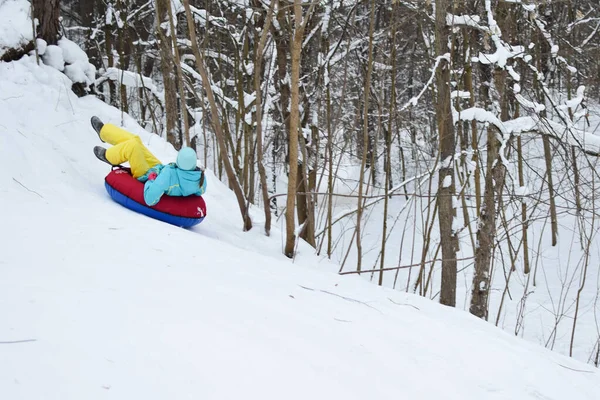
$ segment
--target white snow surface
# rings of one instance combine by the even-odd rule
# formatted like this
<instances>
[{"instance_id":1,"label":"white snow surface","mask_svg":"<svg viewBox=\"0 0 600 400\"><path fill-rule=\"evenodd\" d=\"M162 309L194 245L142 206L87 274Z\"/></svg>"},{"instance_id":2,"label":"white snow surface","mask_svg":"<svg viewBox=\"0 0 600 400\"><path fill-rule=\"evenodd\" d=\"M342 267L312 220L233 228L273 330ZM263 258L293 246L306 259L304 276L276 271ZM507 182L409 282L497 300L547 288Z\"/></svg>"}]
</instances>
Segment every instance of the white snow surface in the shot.
<instances>
[{"instance_id":1,"label":"white snow surface","mask_svg":"<svg viewBox=\"0 0 600 400\"><path fill-rule=\"evenodd\" d=\"M48 45L46 48L44 53L42 57L43 63L59 71L64 71L65 66L65 62L63 54L63 50L57 45Z\"/></svg>"},{"instance_id":2,"label":"white snow surface","mask_svg":"<svg viewBox=\"0 0 600 400\"><path fill-rule=\"evenodd\" d=\"M85 72L88 64L83 64L80 62L76 62L75 64L65 65L64 69L64 73L69 77L72 82L81 83L92 83Z\"/></svg>"},{"instance_id":3,"label":"white snow surface","mask_svg":"<svg viewBox=\"0 0 600 400\"><path fill-rule=\"evenodd\" d=\"M96 69L94 65L89 63L88 55L74 42L66 38L63 38L58 41L58 45L62 50L63 59L66 64L64 71L66 75L70 78L72 82L91 84L95 79Z\"/></svg>"},{"instance_id":4,"label":"white snow surface","mask_svg":"<svg viewBox=\"0 0 600 400\"><path fill-rule=\"evenodd\" d=\"M30 3L26 0L0 0L0 58L8 49L15 48L17 49L22 47L33 40L33 28L30 17Z\"/></svg>"},{"instance_id":5,"label":"white snow surface","mask_svg":"<svg viewBox=\"0 0 600 400\"><path fill-rule=\"evenodd\" d=\"M47 47L47 43L45 40L38 38L37 37L36 42L37 52L39 56L40 56L44 55Z\"/></svg>"},{"instance_id":6,"label":"white snow surface","mask_svg":"<svg viewBox=\"0 0 600 400\"><path fill-rule=\"evenodd\" d=\"M78 62L78 61L87 63L89 61L86 53L74 42L66 38L62 38L58 41L58 45L63 51L63 57L65 62L71 64Z\"/></svg>"},{"instance_id":7,"label":"white snow surface","mask_svg":"<svg viewBox=\"0 0 600 400\"><path fill-rule=\"evenodd\" d=\"M335 275L336 267L316 257L302 243L294 263L281 255L282 235L277 225L268 239L262 234L260 210L251 210L256 228L243 234L235 199L229 190L208 170L207 219L193 230L183 230L132 212L113 202L105 192L103 180L110 168L93 157L92 147L101 143L88 122L93 114L136 133L163 162L173 161L176 151L162 139L141 129L130 117L90 96L79 99L71 91L67 76L26 56L20 61L0 64L0 156L4 167L0 179L0 389L1 399L246 399L494 399L598 400L600 373L597 369L513 336L458 309L444 307L425 298L375 286L357 277Z\"/></svg>"}]
</instances>

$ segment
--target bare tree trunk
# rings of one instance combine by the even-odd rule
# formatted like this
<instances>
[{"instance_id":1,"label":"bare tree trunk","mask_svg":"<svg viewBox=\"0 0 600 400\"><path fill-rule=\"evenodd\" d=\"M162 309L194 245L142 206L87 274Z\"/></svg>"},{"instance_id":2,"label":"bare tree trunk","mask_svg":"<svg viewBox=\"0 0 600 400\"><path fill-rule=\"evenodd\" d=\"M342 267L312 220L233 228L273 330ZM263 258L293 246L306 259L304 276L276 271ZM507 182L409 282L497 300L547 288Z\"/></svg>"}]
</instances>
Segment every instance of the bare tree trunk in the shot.
<instances>
[{"instance_id":1,"label":"bare tree trunk","mask_svg":"<svg viewBox=\"0 0 600 400\"><path fill-rule=\"evenodd\" d=\"M498 157L498 147L495 127L489 127L487 137L487 166L486 171L483 203L480 211L477 234L477 240L478 246L475 252L475 270L473 279L472 296L470 306L470 312L477 317L487 320L488 314L488 310L487 306L488 302L490 278L490 265L496 232L496 221L494 187L494 179L493 166Z\"/></svg>"},{"instance_id":2,"label":"bare tree trunk","mask_svg":"<svg viewBox=\"0 0 600 400\"><path fill-rule=\"evenodd\" d=\"M272 158L272 191L275 192L277 185L277 162L283 158L287 161L289 157L287 153L287 134L289 133L290 91L290 87L288 61L288 55L290 48L290 41L289 34L286 30L288 26L289 7L278 7L277 11L274 17L276 22L272 26L271 30L275 44L276 55L275 60L274 82L274 87L278 94L278 98L274 105L276 109L275 115L278 123L275 127L273 135L273 143L271 152ZM273 197L271 205L272 209L277 216L278 210L277 198ZM288 163L284 164L284 172L288 172Z\"/></svg>"},{"instance_id":3,"label":"bare tree trunk","mask_svg":"<svg viewBox=\"0 0 600 400\"><path fill-rule=\"evenodd\" d=\"M490 126L487 131L487 156L484 195L482 207L480 212L478 224L477 239L478 246L475 251L475 269L473 278L472 295L470 306L470 312L477 317L487 320L488 316L488 304L490 289L490 269L496 237L496 202L501 200L501 196L504 184L505 167L499 156L500 143L497 138L498 133L496 127ZM493 83L491 66L482 66L482 82L489 82L482 85L485 99L488 107L491 103L489 88ZM496 88L499 93L504 93L506 71L501 70L496 72ZM505 98L499 100L503 104L501 119L504 120L508 119L508 109Z\"/></svg>"},{"instance_id":4,"label":"bare tree trunk","mask_svg":"<svg viewBox=\"0 0 600 400\"><path fill-rule=\"evenodd\" d=\"M527 205L525 201L521 200L521 213L522 235L523 261L523 270L524 274L529 274L530 272L529 250L528 229L529 225L527 211ZM525 187L524 170L524 162L522 138L520 134L517 138L517 157L518 173L519 187ZM515 103L515 109L514 118L518 118L520 113L520 107L518 103Z\"/></svg>"},{"instance_id":5,"label":"bare tree trunk","mask_svg":"<svg viewBox=\"0 0 600 400\"><path fill-rule=\"evenodd\" d=\"M129 40L127 36L127 22L125 19L127 15L126 9L121 0L117 0L116 6L118 10L118 16L114 16L120 20L117 24L117 40L116 47L119 58L119 68L123 70L128 70L129 65L131 50L126 42ZM123 114L129 112L127 93L127 86L122 83L123 75L121 75L120 90L120 108Z\"/></svg>"},{"instance_id":6,"label":"bare tree trunk","mask_svg":"<svg viewBox=\"0 0 600 400\"><path fill-rule=\"evenodd\" d=\"M159 39L159 48L161 63L161 71L163 79L165 98L166 130L167 141L175 146L177 142L177 134L176 130L177 118L177 99L175 78L175 74L173 68L173 54L172 43L166 35L168 29L164 29L161 24L169 21L168 11L170 6L170 0L156 0L156 9L157 19L156 23L157 35Z\"/></svg>"},{"instance_id":7,"label":"bare tree trunk","mask_svg":"<svg viewBox=\"0 0 600 400\"><path fill-rule=\"evenodd\" d=\"M267 182L265 168L263 162L264 153L263 152L262 113L262 92L261 85L262 63L263 54L268 34L272 21L275 7L278 3L278 0L271 0L268 12L263 26L259 43L256 51L254 73L254 81L256 97L255 104L256 114L257 158L257 162L260 180L265 216L265 234L269 237L271 228L271 215Z\"/></svg>"},{"instance_id":8,"label":"bare tree trunk","mask_svg":"<svg viewBox=\"0 0 600 400\"><path fill-rule=\"evenodd\" d=\"M221 158L228 178L229 184L235 193L243 220L243 231L249 231L252 227L252 222L248 212L248 207L241 188L230 161L222 128L213 91L210 82L207 71L204 64L204 59L199 49L195 29L195 25L188 0L182 0L185 10L192 49L195 59L197 68L201 76L204 88L208 98L211 114L211 120L214 126L216 137Z\"/></svg>"},{"instance_id":9,"label":"bare tree trunk","mask_svg":"<svg viewBox=\"0 0 600 400\"><path fill-rule=\"evenodd\" d=\"M521 214L523 250L523 262L524 264L523 271L526 275L530 273L529 253L528 230L528 225L529 225L527 213L527 206L525 201L521 201ZM520 135L517 139L518 173L520 187L523 187L525 184L524 178L523 161L523 154L522 139Z\"/></svg>"},{"instance_id":10,"label":"bare tree trunk","mask_svg":"<svg viewBox=\"0 0 600 400\"><path fill-rule=\"evenodd\" d=\"M453 231L453 223L455 216L455 209L453 203L455 191L454 166L455 134L451 110L450 85L450 71L449 58L448 62L440 64L436 72L437 93L438 91L436 113L438 128L441 165L439 171L438 196L438 209L442 254L442 274L440 298L440 303L449 306L456 306L456 290L457 268L456 254L457 250L457 239ZM446 0L437 0L435 25L436 29L436 53L439 57L445 53L450 31L446 25L446 15L449 10L450 2Z\"/></svg>"},{"instance_id":11,"label":"bare tree trunk","mask_svg":"<svg viewBox=\"0 0 600 400\"><path fill-rule=\"evenodd\" d=\"M543 144L545 160L547 182L549 194L550 207L551 225L551 232L552 236L551 240L552 246L556 246L558 237L558 225L556 208L555 197L555 193L553 180L552 163L552 151L550 141L548 135L543 135Z\"/></svg>"},{"instance_id":12,"label":"bare tree trunk","mask_svg":"<svg viewBox=\"0 0 600 400\"><path fill-rule=\"evenodd\" d=\"M477 122L474 120L470 122L471 134L472 163L474 164L474 174L473 172L475 187L476 213L478 217L481 207L481 173L479 151L479 145L477 127ZM469 60L465 60L465 69L464 78L465 90L470 93L469 103L470 107L475 107L475 90L473 86L473 68L472 64ZM467 47L468 54L475 54L478 41L479 33L469 29L469 33L465 33L465 47ZM466 12L472 14L476 14L476 5L474 0L469 0L466 8Z\"/></svg>"},{"instance_id":13,"label":"bare tree trunk","mask_svg":"<svg viewBox=\"0 0 600 400\"><path fill-rule=\"evenodd\" d=\"M371 78L373 67L373 43L374 35L375 13L376 4L374 0L371 0L370 5L369 45L368 52L368 59L367 72L364 93L363 138L361 163L359 180L356 228L357 263L357 271L361 271L362 265L361 223L363 212L363 190L365 173L364 172L368 156L369 131L368 122Z\"/></svg>"},{"instance_id":14,"label":"bare tree trunk","mask_svg":"<svg viewBox=\"0 0 600 400\"><path fill-rule=\"evenodd\" d=\"M577 162L577 154L575 146L571 146L571 153L572 165L574 176L574 186L577 215L580 215L582 208L580 184L580 177L579 168ZM567 68L566 75L566 84L567 94L569 101L572 97L572 79L571 72ZM569 2L568 7L568 19L571 24L577 19L573 2ZM573 109L569 107L568 113L572 122L574 119ZM576 35L571 31L569 38L573 44ZM566 51L571 57L573 53L570 48Z\"/></svg>"},{"instance_id":15,"label":"bare tree trunk","mask_svg":"<svg viewBox=\"0 0 600 400\"><path fill-rule=\"evenodd\" d=\"M183 137L177 134L177 140L174 144L175 148L179 150L181 147L190 145L189 127L189 122L186 101L184 80L177 42L177 32L174 20L175 17L172 12L172 8L168 6L168 18L171 31L171 35L173 46L174 56L174 60L176 67L180 100L181 118L184 124L184 128Z\"/></svg>"},{"instance_id":16,"label":"bare tree trunk","mask_svg":"<svg viewBox=\"0 0 600 400\"><path fill-rule=\"evenodd\" d=\"M299 192L304 194L297 195L297 212L299 224L303 225L303 228L299 236L313 247L316 247L314 216L314 203L312 194L315 188L316 180L315 174L316 170L310 168L309 162L310 158L304 138L299 142L302 155L303 161L299 163L299 182L297 186ZM313 141L316 141L315 126L312 130Z\"/></svg>"},{"instance_id":17,"label":"bare tree trunk","mask_svg":"<svg viewBox=\"0 0 600 400\"><path fill-rule=\"evenodd\" d=\"M113 43L112 25L106 24L104 25L105 43L105 49L107 57L107 67L114 67L115 63L114 64ZM117 95L115 82L112 80L108 80L109 90L109 104L115 107L118 107Z\"/></svg>"},{"instance_id":18,"label":"bare tree trunk","mask_svg":"<svg viewBox=\"0 0 600 400\"><path fill-rule=\"evenodd\" d=\"M299 169L297 177L296 209L297 211L298 224L304 227L300 233L300 237L305 240L314 247L314 229L312 237L307 237L305 233L308 229L307 225L310 224L307 198L309 197L308 192L309 192L308 187L307 176L304 172L305 166L303 162L299 162L298 165Z\"/></svg>"},{"instance_id":19,"label":"bare tree trunk","mask_svg":"<svg viewBox=\"0 0 600 400\"><path fill-rule=\"evenodd\" d=\"M60 24L59 26L60 8L60 0L33 0L34 18L39 21L39 25L37 29L38 34L37 37L46 41L48 45L53 45L57 44L59 38Z\"/></svg>"},{"instance_id":20,"label":"bare tree trunk","mask_svg":"<svg viewBox=\"0 0 600 400\"><path fill-rule=\"evenodd\" d=\"M331 107L331 93L330 84L327 82L326 95L327 140L328 175L328 193L329 195L327 201L327 255L331 260L333 240L332 235L333 205L333 195L334 187L333 180L334 176L333 169L333 134L331 120L332 116ZM329 52L329 39L327 45L327 49ZM326 68L330 69L329 63Z\"/></svg>"},{"instance_id":21,"label":"bare tree trunk","mask_svg":"<svg viewBox=\"0 0 600 400\"><path fill-rule=\"evenodd\" d=\"M552 164L552 151L549 136L544 134L542 138L544 151L546 170L546 175L548 188L551 225L551 241L553 247L557 244L558 234L558 227L553 177ZM550 51L549 45L541 32L538 32L536 36L539 44L536 48L537 70L543 72L548 62L548 55ZM539 103L546 104L544 91L542 87L543 83L536 79L534 81L534 88L536 89ZM546 118L546 111L544 110L539 113L542 118Z\"/></svg>"},{"instance_id":22,"label":"bare tree trunk","mask_svg":"<svg viewBox=\"0 0 600 400\"><path fill-rule=\"evenodd\" d=\"M294 248L296 236L295 231L295 200L297 188L298 162L298 140L299 118L299 77L302 47L303 29L304 25L302 22L302 5L300 0L294 0L294 13L295 17L294 32L291 45L291 91L289 145L289 163L288 184L286 208L286 240L284 253L287 257L292 258L294 254Z\"/></svg>"},{"instance_id":23,"label":"bare tree trunk","mask_svg":"<svg viewBox=\"0 0 600 400\"><path fill-rule=\"evenodd\" d=\"M392 188L391 181L391 158L392 134L394 127L394 121L396 106L396 44L397 24L393 24L390 36L391 55L390 94L389 117L387 130L385 133L385 168L384 195ZM385 263L385 258L387 235L387 223L389 196L385 196L384 201L384 213L382 227L382 242L381 249L380 270L378 285L383 286L383 271ZM399 4L394 2L392 12L392 21L398 16Z\"/></svg>"}]
</instances>

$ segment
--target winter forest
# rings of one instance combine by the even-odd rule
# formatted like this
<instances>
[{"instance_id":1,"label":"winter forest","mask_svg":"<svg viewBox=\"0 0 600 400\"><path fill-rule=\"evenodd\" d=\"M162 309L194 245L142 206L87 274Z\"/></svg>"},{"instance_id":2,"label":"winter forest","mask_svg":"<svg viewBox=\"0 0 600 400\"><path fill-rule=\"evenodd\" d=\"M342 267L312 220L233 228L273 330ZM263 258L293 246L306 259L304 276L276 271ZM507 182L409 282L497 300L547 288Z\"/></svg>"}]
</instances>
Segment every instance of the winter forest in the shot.
<instances>
[{"instance_id":1,"label":"winter forest","mask_svg":"<svg viewBox=\"0 0 600 400\"><path fill-rule=\"evenodd\" d=\"M414 294L470 314L503 331L597 368L600 364L600 9L595 0L34 0L0 0L0 15L12 3L31 7L30 35L0 50L2 62L11 63L26 55L65 74L78 98L94 97L119 110L121 121L130 118L177 149L192 146L200 163L230 189L239 240L251 234L278 239L273 254L290 263L307 254L326 261L337 278L360 280L398 292Z\"/></svg>"}]
</instances>

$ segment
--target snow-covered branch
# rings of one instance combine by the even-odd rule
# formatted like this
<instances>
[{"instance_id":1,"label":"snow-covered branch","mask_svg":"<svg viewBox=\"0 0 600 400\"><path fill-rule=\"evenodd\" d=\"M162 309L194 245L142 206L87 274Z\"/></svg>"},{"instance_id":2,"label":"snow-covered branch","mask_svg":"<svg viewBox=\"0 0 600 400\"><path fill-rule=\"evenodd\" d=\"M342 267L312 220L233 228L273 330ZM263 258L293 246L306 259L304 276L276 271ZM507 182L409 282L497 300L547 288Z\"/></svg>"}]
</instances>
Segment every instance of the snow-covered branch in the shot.
<instances>
[{"instance_id":1,"label":"snow-covered branch","mask_svg":"<svg viewBox=\"0 0 600 400\"><path fill-rule=\"evenodd\" d=\"M113 67L109 67L103 75L94 82L97 87L108 80L113 81L128 87L137 88L143 88L147 89L151 92L162 102L164 102L164 93L158 90L152 79L130 71L126 71Z\"/></svg>"},{"instance_id":2,"label":"snow-covered branch","mask_svg":"<svg viewBox=\"0 0 600 400\"><path fill-rule=\"evenodd\" d=\"M480 17L477 15L456 15L448 13L446 17L446 24L449 26L458 27L462 26L471 27L484 32L488 32L489 28L480 24Z\"/></svg>"},{"instance_id":3,"label":"snow-covered branch","mask_svg":"<svg viewBox=\"0 0 600 400\"><path fill-rule=\"evenodd\" d=\"M450 53L445 54L437 57L434 65L432 69L432 73L430 77L427 82L417 96L413 97L409 101L399 108L399 111L402 111L406 109L411 106L414 107L416 106L419 100L430 86L435 78L435 75L441 61L444 60L450 63Z\"/></svg>"}]
</instances>

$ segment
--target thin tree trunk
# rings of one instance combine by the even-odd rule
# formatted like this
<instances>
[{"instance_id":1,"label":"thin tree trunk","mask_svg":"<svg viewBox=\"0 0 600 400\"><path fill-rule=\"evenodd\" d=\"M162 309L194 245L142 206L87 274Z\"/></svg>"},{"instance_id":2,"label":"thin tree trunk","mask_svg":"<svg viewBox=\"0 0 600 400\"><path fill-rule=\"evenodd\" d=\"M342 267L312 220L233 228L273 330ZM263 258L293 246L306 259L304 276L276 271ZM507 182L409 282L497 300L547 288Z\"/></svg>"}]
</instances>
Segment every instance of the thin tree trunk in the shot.
<instances>
[{"instance_id":1,"label":"thin tree trunk","mask_svg":"<svg viewBox=\"0 0 600 400\"><path fill-rule=\"evenodd\" d=\"M295 200L297 188L298 162L298 140L299 118L299 79L302 45L303 32L302 15L302 2L299 0L294 0L294 13L295 17L294 32L291 45L291 93L289 143L289 163L288 184L286 208L286 240L284 253L287 257L292 258L294 254L294 249L296 236L295 231Z\"/></svg>"},{"instance_id":2,"label":"thin tree trunk","mask_svg":"<svg viewBox=\"0 0 600 400\"><path fill-rule=\"evenodd\" d=\"M478 217L481 207L481 174L478 145L479 146L477 127L477 122L474 120L470 122L471 134L472 164L474 164L474 177L475 189L476 211ZM475 107L475 93L473 85L473 68L471 62L465 62L465 72L464 76L465 90L470 93L469 103L470 107ZM470 33L465 35L465 47L468 47L469 54L473 54L475 45L477 41L476 38L477 33L470 30ZM474 7L469 7L471 12L475 13Z\"/></svg>"},{"instance_id":3,"label":"thin tree trunk","mask_svg":"<svg viewBox=\"0 0 600 400\"><path fill-rule=\"evenodd\" d=\"M470 312L477 317L487 320L489 309L490 278L491 264L496 236L496 202L499 201L499 207L502 207L501 196L504 184L505 167L499 156L500 144L497 138L498 133L496 127L490 126L487 131L487 157L484 196L483 203L479 218L477 236L478 246L475 251L475 270L473 278L472 293ZM492 71L490 66L482 66L482 81L490 83L484 86L483 91L488 107L491 101L489 89L492 84ZM505 81L506 71L500 70L496 72L496 88L499 93L505 93ZM500 101L502 105L501 120L508 120L508 109L505 94Z\"/></svg>"},{"instance_id":4,"label":"thin tree trunk","mask_svg":"<svg viewBox=\"0 0 600 400\"><path fill-rule=\"evenodd\" d=\"M549 195L550 207L551 226L552 242L552 246L556 246L557 242L558 232L558 227L556 207L555 200L555 195L553 179L552 164L552 153L550 141L548 135L543 135L543 144L545 160L546 172Z\"/></svg>"},{"instance_id":5,"label":"thin tree trunk","mask_svg":"<svg viewBox=\"0 0 600 400\"><path fill-rule=\"evenodd\" d=\"M127 16L127 11L121 0L117 0L116 6L119 14L114 17L119 18L121 21L117 23L117 42L116 46L119 57L119 68L123 70L128 70L131 50L126 43L129 39L127 33L127 21L125 20ZM120 108L123 114L129 112L127 93L127 86L123 84L124 74L121 74L120 91Z\"/></svg>"},{"instance_id":6,"label":"thin tree trunk","mask_svg":"<svg viewBox=\"0 0 600 400\"><path fill-rule=\"evenodd\" d=\"M249 231L252 227L252 222L248 212L247 204L238 180L237 179L230 161L222 128L213 91L210 82L207 71L204 65L204 60L200 52L195 31L195 25L188 0L183 0L187 21L190 38L197 68L201 76L203 83L209 102L211 114L211 120L214 126L216 136L220 155L228 178L229 184L235 193L243 220L243 231Z\"/></svg>"},{"instance_id":7,"label":"thin tree trunk","mask_svg":"<svg viewBox=\"0 0 600 400\"><path fill-rule=\"evenodd\" d=\"M392 134L394 127L394 120L396 104L396 50L396 40L397 24L393 23L390 40L391 52L391 74L389 116L387 131L385 133L385 174L384 187L385 193L392 189L391 184L391 158ZM385 258L387 234L387 223L389 196L385 196L384 201L384 211L382 231L381 257L380 262L380 271L378 285L383 286L383 271L385 263ZM399 4L394 2L392 12L392 21L397 17Z\"/></svg>"},{"instance_id":8,"label":"thin tree trunk","mask_svg":"<svg viewBox=\"0 0 600 400\"><path fill-rule=\"evenodd\" d=\"M332 252L332 240L333 242L332 234L333 206L333 192L334 188L333 179L333 135L331 123L332 114L331 111L331 90L328 82L326 90L326 99L327 137L328 174L328 191L329 195L327 201L327 254L328 258L331 258ZM326 68L330 69L329 63ZM327 49L329 51L329 45Z\"/></svg>"},{"instance_id":9,"label":"thin tree trunk","mask_svg":"<svg viewBox=\"0 0 600 400\"><path fill-rule=\"evenodd\" d=\"M114 67L113 41L112 25L106 24L104 25L105 43L105 48L107 59L107 67ZM118 106L116 91L116 86L113 80L108 80L109 90L109 104L116 107Z\"/></svg>"},{"instance_id":10,"label":"thin tree trunk","mask_svg":"<svg viewBox=\"0 0 600 400\"><path fill-rule=\"evenodd\" d=\"M581 202L580 183L580 178L579 169L577 163L576 150L575 146L571 146L571 160L573 170L574 186L576 207L578 216L581 212L582 208ZM567 70L567 82L566 86L568 99L571 100L572 96L571 74ZM574 119L573 111L570 107L568 110L568 114L572 122Z\"/></svg>"},{"instance_id":11,"label":"thin tree trunk","mask_svg":"<svg viewBox=\"0 0 600 400\"><path fill-rule=\"evenodd\" d=\"M369 130L368 122L370 94L371 78L373 67L373 43L374 35L375 13L376 4L374 0L371 0L370 5L369 45L368 50L368 63L364 91L363 139L361 163L358 192L358 197L356 229L357 263L357 271L361 271L362 265L362 252L361 229L361 223L363 212L363 191L365 171L365 167L368 156Z\"/></svg>"},{"instance_id":12,"label":"thin tree trunk","mask_svg":"<svg viewBox=\"0 0 600 400\"><path fill-rule=\"evenodd\" d=\"M553 180L552 163L552 153L550 141L548 135L543 135L542 139L544 152L546 171L550 208L551 230L551 242L553 247L557 244L558 230L557 216L555 198L555 193ZM536 34L539 44L536 48L537 67L538 71L543 71L543 66L547 65L549 50L549 46L541 31ZM534 81L534 88L536 89L539 103L545 104L545 99L544 92L542 87L543 83L536 79ZM546 116L546 110L540 112L540 117L545 118Z\"/></svg>"},{"instance_id":13,"label":"thin tree trunk","mask_svg":"<svg viewBox=\"0 0 600 400\"><path fill-rule=\"evenodd\" d=\"M268 12L265 20L260 39L256 52L254 72L254 81L256 97L255 103L256 115L257 155L257 162L260 180L265 216L265 234L270 237L271 223L271 215L267 182L265 168L263 162L263 144L262 121L262 92L261 85L262 63L263 53L273 17L275 7L278 3L278 0L271 0Z\"/></svg>"},{"instance_id":14,"label":"thin tree trunk","mask_svg":"<svg viewBox=\"0 0 600 400\"><path fill-rule=\"evenodd\" d=\"M158 41L161 64L161 70L163 81L165 97L166 131L166 137L168 142L174 145L177 143L177 134L176 130L177 118L177 99L175 79L175 75L173 69L173 62L172 43L166 36L167 30L160 25L169 20L168 16L170 4L170 0L156 0L157 28Z\"/></svg>"},{"instance_id":15,"label":"thin tree trunk","mask_svg":"<svg viewBox=\"0 0 600 400\"><path fill-rule=\"evenodd\" d=\"M303 162L299 162L299 182L297 186L298 190L301 194L297 195L297 211L299 224L304 226L299 236L313 247L316 247L314 220L314 204L312 192L314 192L316 179L313 179L315 173L315 169L309 170L310 166L308 164L310 159L307 147L303 138L299 143L302 155Z\"/></svg>"},{"instance_id":16,"label":"thin tree trunk","mask_svg":"<svg viewBox=\"0 0 600 400\"><path fill-rule=\"evenodd\" d=\"M177 43L177 32L174 20L175 17L172 12L172 7L168 7L168 17L171 30L171 35L174 54L174 60L176 67L180 100L181 118L183 121L184 127L183 138L178 134L177 141L174 145L176 149L180 149L181 147L190 145L189 124L185 93L184 79L181 64L181 60Z\"/></svg>"},{"instance_id":17,"label":"thin tree trunk","mask_svg":"<svg viewBox=\"0 0 600 400\"><path fill-rule=\"evenodd\" d=\"M451 110L450 85L450 66L448 62L439 64L436 74L437 92L438 91L436 113L438 127L440 156L441 162L439 171L438 194L438 209L442 255L442 273L440 299L440 303L449 306L456 306L456 290L457 268L456 254L457 250L457 238L453 231L453 223L455 216L455 209L453 203L455 191L454 164L455 142L455 135ZM446 25L446 15L449 10L450 2L446 0L436 0L436 52L438 56L445 54L450 31Z\"/></svg>"},{"instance_id":18,"label":"thin tree trunk","mask_svg":"<svg viewBox=\"0 0 600 400\"><path fill-rule=\"evenodd\" d=\"M524 274L529 274L530 272L529 252L528 237L528 224L527 207L526 202L522 200L521 203L521 214L523 250L523 270ZM523 161L523 154L522 139L520 135L517 138L518 174L520 187L523 187L525 184L524 178Z\"/></svg>"},{"instance_id":19,"label":"thin tree trunk","mask_svg":"<svg viewBox=\"0 0 600 400\"><path fill-rule=\"evenodd\" d=\"M480 211L477 234L477 240L478 246L475 252L475 270L473 280L472 295L470 307L470 312L477 317L487 320L488 314L488 310L487 306L488 302L490 278L490 265L496 232L496 223L493 166L498 157L498 148L496 136L496 128L489 126L487 136L487 163L483 203Z\"/></svg>"}]
</instances>

